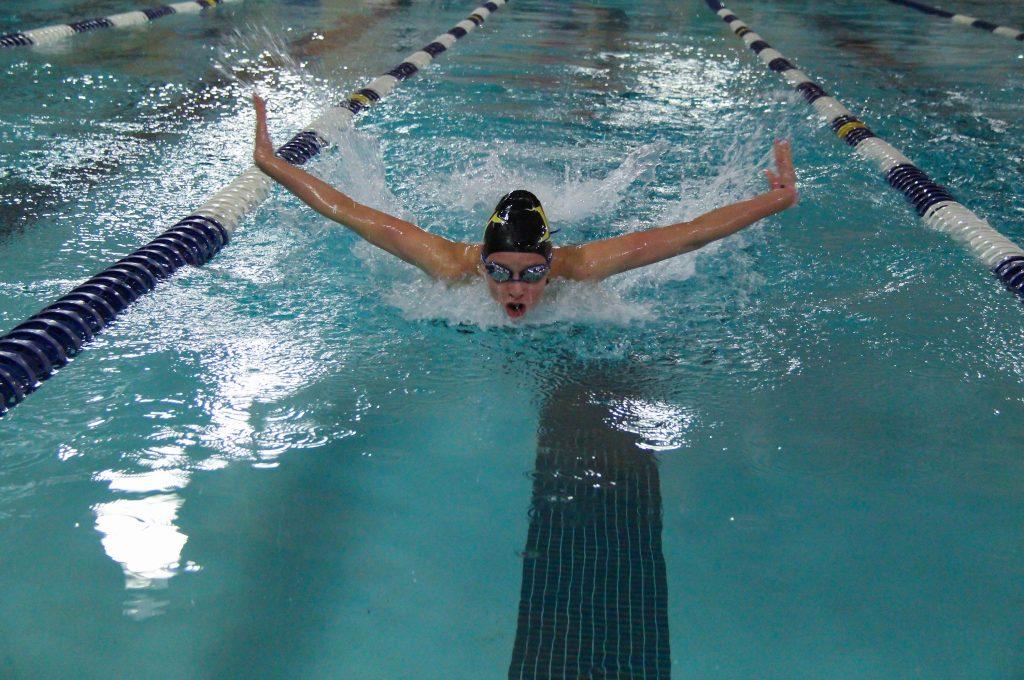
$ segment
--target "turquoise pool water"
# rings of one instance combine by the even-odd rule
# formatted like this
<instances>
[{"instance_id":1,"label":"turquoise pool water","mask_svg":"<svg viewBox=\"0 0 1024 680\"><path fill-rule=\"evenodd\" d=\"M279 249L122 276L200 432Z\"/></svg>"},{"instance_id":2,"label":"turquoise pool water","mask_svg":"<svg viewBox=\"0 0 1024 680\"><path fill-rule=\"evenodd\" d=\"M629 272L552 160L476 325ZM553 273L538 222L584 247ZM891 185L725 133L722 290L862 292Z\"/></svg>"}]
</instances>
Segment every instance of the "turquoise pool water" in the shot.
<instances>
[{"instance_id":1,"label":"turquoise pool water","mask_svg":"<svg viewBox=\"0 0 1024 680\"><path fill-rule=\"evenodd\" d=\"M519 185L540 194L565 243L681 220L759 191L772 137L791 136L803 188L800 206L710 248L594 286L560 286L530 324L508 326L480 287L444 290L322 220L280 190L239 229L232 244L203 269L187 270L135 305L71 364L0 421L0 675L7 677L167 677L505 678L514 649L537 451L573 431L582 442L629 439L627 452L658 460L672 677L1015 677L1024 672L1021 644L1024 378L1021 304L957 245L922 226L902 198L861 162L700 3L515 0L368 114L311 168L358 198L454 238L474 240L498 196ZM0 51L5 97L0 127L0 327L6 329L188 213L249 163L252 117L245 95L253 81L270 99L274 138L281 143L322 110L465 17L473 4L446 2L248 2L199 17L167 17L141 30L99 31L44 49ZM882 3L743 2L729 7L968 206L1018 243L1024 242L1022 44ZM0 33L124 10L125 4L21 1L0 9ZM961 0L954 9L1013 26L1024 26L1024 8Z\"/></svg>"}]
</instances>

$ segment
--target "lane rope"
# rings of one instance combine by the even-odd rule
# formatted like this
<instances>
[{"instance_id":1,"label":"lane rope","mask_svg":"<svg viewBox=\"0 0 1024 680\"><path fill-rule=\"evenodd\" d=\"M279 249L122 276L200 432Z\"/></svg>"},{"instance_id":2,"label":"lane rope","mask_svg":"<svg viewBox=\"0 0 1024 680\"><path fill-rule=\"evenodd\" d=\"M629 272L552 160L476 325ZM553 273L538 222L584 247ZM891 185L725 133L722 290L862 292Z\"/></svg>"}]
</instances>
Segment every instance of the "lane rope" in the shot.
<instances>
[{"instance_id":1,"label":"lane rope","mask_svg":"<svg viewBox=\"0 0 1024 680\"><path fill-rule=\"evenodd\" d=\"M889 0L891 3L908 7L927 14L948 19L954 23L973 27L1020 41L1024 41L1024 31L1011 27L999 25L970 16L954 13L913 0Z\"/></svg>"},{"instance_id":2,"label":"lane rope","mask_svg":"<svg viewBox=\"0 0 1024 680\"><path fill-rule=\"evenodd\" d=\"M927 225L950 235L986 265L1012 292L1024 297L1024 250L994 229L983 219L955 200L948 190L934 181L901 152L877 136L845 107L771 46L718 0L705 0L707 4L757 56L762 62L793 86L830 126L837 136L851 146L858 155L875 165L884 175L888 183L904 195Z\"/></svg>"},{"instance_id":3,"label":"lane rope","mask_svg":"<svg viewBox=\"0 0 1024 680\"><path fill-rule=\"evenodd\" d=\"M67 24L60 24L19 32L0 35L0 48L51 44L77 34L102 29L141 25L172 14L186 14L197 13L220 4L231 3L239 0L188 0L178 3L83 20Z\"/></svg>"},{"instance_id":4,"label":"lane rope","mask_svg":"<svg viewBox=\"0 0 1024 680\"><path fill-rule=\"evenodd\" d=\"M152 241L112 265L0 337L0 416L16 405L80 351L86 343L131 304L185 265L202 266L227 244L242 218L258 206L267 196L273 181L253 165L195 210ZM354 116L376 104L402 82L422 70L457 41L481 25L489 15L505 5L508 0L491 0L476 8L469 16L394 67L347 97L343 103L331 108L278 149L276 154L294 165L304 164L329 146L328 134L350 125Z\"/></svg>"}]
</instances>

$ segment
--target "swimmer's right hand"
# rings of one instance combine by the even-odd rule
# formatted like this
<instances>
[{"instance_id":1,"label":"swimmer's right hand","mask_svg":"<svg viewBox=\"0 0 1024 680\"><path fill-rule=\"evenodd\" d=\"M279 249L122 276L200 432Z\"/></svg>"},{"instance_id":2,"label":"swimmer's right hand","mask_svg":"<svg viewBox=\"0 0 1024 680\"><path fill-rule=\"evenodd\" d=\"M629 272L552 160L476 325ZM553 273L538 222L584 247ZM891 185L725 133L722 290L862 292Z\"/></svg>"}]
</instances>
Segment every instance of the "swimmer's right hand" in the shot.
<instances>
[{"instance_id":1,"label":"swimmer's right hand","mask_svg":"<svg viewBox=\"0 0 1024 680\"><path fill-rule=\"evenodd\" d=\"M269 135L266 122L266 103L264 99L254 92L252 96L253 103L256 114L256 126L253 158L256 165L262 169L276 158L273 143Z\"/></svg>"}]
</instances>

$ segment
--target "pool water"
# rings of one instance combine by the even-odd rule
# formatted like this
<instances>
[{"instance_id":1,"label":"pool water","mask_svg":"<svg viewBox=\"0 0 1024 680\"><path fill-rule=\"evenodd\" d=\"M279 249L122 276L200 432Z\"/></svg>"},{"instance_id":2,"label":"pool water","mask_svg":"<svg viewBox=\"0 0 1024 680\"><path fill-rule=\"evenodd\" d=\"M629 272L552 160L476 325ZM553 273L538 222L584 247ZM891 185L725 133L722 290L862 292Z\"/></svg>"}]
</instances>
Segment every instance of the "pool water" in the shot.
<instances>
[{"instance_id":1,"label":"pool water","mask_svg":"<svg viewBox=\"0 0 1024 680\"><path fill-rule=\"evenodd\" d=\"M476 240L498 196L520 186L539 194L563 244L684 220L761 191L773 137L791 137L801 185L800 205L708 248L595 285L556 284L533 318L511 325L478 285L448 289L367 246L279 190L239 228L231 244L204 268L186 270L141 300L69 365L0 421L0 677L224 677L499 678L524 659L522 677L668 677L637 650L627 663L576 661L574 673L553 671L556 655L517 642L523 580L540 558L529 538L541 519L573 530L594 525L589 503L560 487L558 455L603 457L576 476L599 497L622 479L643 479L655 504L623 520L660 528L661 609L650 608L674 678L917 677L1006 678L1024 673L1019 612L1024 604L1024 461L1019 454L1024 392L1021 304L951 239L924 228L905 201L843 143L701 3L515 0L360 119L311 169L358 199L458 240ZM279 144L342 97L468 15L465 2L309 2L245 2L196 16L164 18L142 29L97 31L51 47L1 51L5 108L0 123L0 326L5 330L185 215L250 164L252 115L246 96L254 85L270 99L271 130ZM886 3L743 2L728 7L964 203L1017 243L1024 243L1024 45ZM123 11L124 2L15 1L0 9L0 33ZM961 0L951 10L1024 27L1024 6ZM618 619L591 625L591 637L634 616L614 606Z\"/></svg>"}]
</instances>

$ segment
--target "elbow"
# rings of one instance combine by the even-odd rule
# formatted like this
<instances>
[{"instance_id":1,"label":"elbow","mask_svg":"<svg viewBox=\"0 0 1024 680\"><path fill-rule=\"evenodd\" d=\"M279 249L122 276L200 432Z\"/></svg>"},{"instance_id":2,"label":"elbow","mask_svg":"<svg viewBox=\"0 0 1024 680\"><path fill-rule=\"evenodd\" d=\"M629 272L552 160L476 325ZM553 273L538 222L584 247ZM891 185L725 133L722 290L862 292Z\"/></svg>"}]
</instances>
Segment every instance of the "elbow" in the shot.
<instances>
[{"instance_id":1,"label":"elbow","mask_svg":"<svg viewBox=\"0 0 1024 680\"><path fill-rule=\"evenodd\" d=\"M682 254L698 250L724 237L726 234L719 233L715 230L702 225L696 225L684 235L686 236L675 244L673 256Z\"/></svg>"},{"instance_id":2,"label":"elbow","mask_svg":"<svg viewBox=\"0 0 1024 680\"><path fill-rule=\"evenodd\" d=\"M272 162L261 154L254 154L253 161L259 170L268 176L273 177Z\"/></svg>"},{"instance_id":3,"label":"elbow","mask_svg":"<svg viewBox=\"0 0 1024 680\"><path fill-rule=\"evenodd\" d=\"M679 255L698 250L717 240L717 238L702 238L700 239L695 239L691 240L682 246L675 255Z\"/></svg>"},{"instance_id":4,"label":"elbow","mask_svg":"<svg viewBox=\"0 0 1024 680\"><path fill-rule=\"evenodd\" d=\"M253 153L253 162L264 174L276 180L279 173L281 163L288 163L273 153L257 152Z\"/></svg>"}]
</instances>

